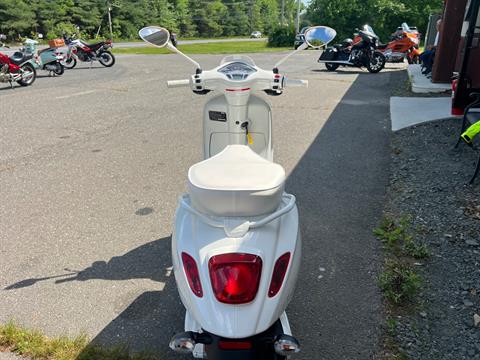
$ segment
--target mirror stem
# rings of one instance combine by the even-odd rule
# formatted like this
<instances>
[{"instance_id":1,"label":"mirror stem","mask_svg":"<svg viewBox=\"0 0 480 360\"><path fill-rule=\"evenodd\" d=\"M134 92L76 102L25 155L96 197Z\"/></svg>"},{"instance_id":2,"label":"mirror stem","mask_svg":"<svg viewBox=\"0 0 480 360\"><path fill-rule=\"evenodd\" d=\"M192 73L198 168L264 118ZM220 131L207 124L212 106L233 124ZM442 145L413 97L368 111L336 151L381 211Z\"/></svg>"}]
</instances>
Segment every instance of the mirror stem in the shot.
<instances>
[{"instance_id":1,"label":"mirror stem","mask_svg":"<svg viewBox=\"0 0 480 360\"><path fill-rule=\"evenodd\" d=\"M169 41L166 46L168 49L182 56L197 67L195 68L201 70L201 68L200 64L185 54L179 50L174 46Z\"/></svg>"},{"instance_id":2,"label":"mirror stem","mask_svg":"<svg viewBox=\"0 0 480 360\"><path fill-rule=\"evenodd\" d=\"M274 66L274 68L276 68L284 62L290 57L298 52L307 48L308 48L308 44L305 42L303 42L297 49L292 52L288 54L277 62Z\"/></svg>"}]
</instances>

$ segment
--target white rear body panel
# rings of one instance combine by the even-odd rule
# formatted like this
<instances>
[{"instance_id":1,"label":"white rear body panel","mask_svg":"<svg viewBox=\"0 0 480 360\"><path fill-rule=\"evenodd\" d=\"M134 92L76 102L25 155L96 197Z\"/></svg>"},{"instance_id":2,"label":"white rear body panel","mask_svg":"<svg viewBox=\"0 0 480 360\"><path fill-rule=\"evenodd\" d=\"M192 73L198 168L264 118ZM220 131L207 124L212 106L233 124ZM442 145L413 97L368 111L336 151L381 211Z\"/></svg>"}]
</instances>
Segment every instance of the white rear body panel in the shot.
<instances>
[{"instance_id":1,"label":"white rear body panel","mask_svg":"<svg viewBox=\"0 0 480 360\"><path fill-rule=\"evenodd\" d=\"M222 151L227 145L236 144L248 145L251 149L266 159L272 161L273 157L271 130L272 124L271 113L271 109L268 103L259 97L251 94L248 90L240 94L236 93L219 95L209 100L205 106L204 111L203 129L204 133L204 157L205 159L215 155ZM249 131L252 137L253 143L248 144L245 130L241 126L246 120L249 124ZM218 120L212 120L216 115L220 115Z\"/></svg>"},{"instance_id":2,"label":"white rear body panel","mask_svg":"<svg viewBox=\"0 0 480 360\"><path fill-rule=\"evenodd\" d=\"M222 337L231 338L244 338L263 332L282 316L292 296L299 268L301 256L301 243L298 220L298 212L296 206L287 213L265 225L257 228L251 229L241 237L236 238L227 236L224 229L208 225L198 216L179 205L176 212L175 227L172 239L172 255L174 272L180 296L187 311L186 330L190 330L196 323L201 329ZM254 300L248 304L234 305L222 303L217 300L211 286L208 264L209 259L215 255L232 252L253 254L262 257L262 271L258 291ZM181 252L186 252L196 260L203 290L203 297L199 298L190 289L183 267L181 256ZM272 298L267 295L270 284L274 265L278 258L287 252L291 253L290 262L280 291Z\"/></svg>"}]
</instances>

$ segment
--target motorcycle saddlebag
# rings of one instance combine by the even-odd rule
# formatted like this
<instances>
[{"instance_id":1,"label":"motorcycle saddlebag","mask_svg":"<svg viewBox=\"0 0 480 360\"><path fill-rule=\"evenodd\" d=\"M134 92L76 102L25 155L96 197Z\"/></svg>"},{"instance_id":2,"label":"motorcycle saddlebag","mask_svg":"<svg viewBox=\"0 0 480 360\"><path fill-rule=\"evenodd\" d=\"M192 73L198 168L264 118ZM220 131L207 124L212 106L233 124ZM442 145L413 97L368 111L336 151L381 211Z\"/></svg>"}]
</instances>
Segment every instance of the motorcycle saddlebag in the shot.
<instances>
[{"instance_id":1,"label":"motorcycle saddlebag","mask_svg":"<svg viewBox=\"0 0 480 360\"><path fill-rule=\"evenodd\" d=\"M336 60L338 56L338 52L336 48L331 47L324 50L319 59L320 60L328 61L331 60Z\"/></svg>"}]
</instances>

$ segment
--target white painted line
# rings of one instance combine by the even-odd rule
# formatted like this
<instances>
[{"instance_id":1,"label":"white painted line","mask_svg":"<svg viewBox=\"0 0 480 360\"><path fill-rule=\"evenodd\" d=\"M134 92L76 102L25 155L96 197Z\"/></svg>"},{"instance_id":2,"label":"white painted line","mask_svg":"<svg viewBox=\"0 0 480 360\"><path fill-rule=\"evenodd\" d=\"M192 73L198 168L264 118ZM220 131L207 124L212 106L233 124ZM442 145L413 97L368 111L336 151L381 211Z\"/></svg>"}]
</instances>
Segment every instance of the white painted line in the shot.
<instances>
[{"instance_id":1,"label":"white painted line","mask_svg":"<svg viewBox=\"0 0 480 360\"><path fill-rule=\"evenodd\" d=\"M88 90L90 91L85 91L71 94L62 96L56 97L56 99L64 99L73 97L80 96L96 92L99 90Z\"/></svg>"}]
</instances>

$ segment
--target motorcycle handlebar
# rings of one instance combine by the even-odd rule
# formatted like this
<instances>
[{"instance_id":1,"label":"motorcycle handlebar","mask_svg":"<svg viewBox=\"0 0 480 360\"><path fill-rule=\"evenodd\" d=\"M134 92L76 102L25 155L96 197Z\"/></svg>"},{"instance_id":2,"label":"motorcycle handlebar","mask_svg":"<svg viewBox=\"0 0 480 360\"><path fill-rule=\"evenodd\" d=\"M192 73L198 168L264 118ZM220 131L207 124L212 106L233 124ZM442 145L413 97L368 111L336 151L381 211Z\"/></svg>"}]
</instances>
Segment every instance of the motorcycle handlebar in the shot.
<instances>
[{"instance_id":1,"label":"motorcycle handlebar","mask_svg":"<svg viewBox=\"0 0 480 360\"><path fill-rule=\"evenodd\" d=\"M182 80L173 80L167 81L167 87L171 88L180 87L190 87L190 80L188 79L184 79Z\"/></svg>"},{"instance_id":2,"label":"motorcycle handlebar","mask_svg":"<svg viewBox=\"0 0 480 360\"><path fill-rule=\"evenodd\" d=\"M308 87L308 80L291 79L285 78L285 82L284 83L285 87Z\"/></svg>"}]
</instances>

